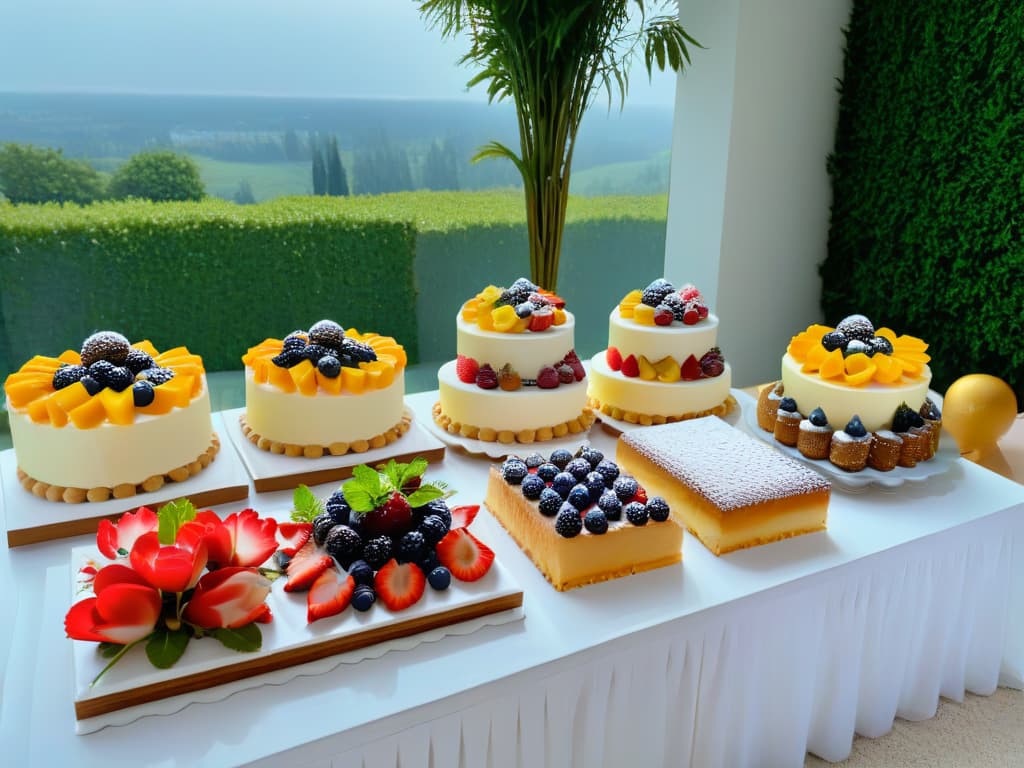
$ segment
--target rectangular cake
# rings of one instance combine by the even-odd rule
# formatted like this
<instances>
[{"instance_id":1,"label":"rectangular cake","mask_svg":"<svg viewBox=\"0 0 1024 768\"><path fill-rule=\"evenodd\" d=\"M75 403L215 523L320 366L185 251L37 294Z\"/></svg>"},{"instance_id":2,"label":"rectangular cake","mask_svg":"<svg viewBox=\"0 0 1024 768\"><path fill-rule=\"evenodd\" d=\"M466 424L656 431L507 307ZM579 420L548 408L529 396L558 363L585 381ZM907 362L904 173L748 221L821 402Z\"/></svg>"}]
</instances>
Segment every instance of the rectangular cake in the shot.
<instances>
[{"instance_id":1,"label":"rectangular cake","mask_svg":"<svg viewBox=\"0 0 1024 768\"><path fill-rule=\"evenodd\" d=\"M683 523L715 555L825 529L831 483L816 472L713 416L630 431L620 435L615 458L623 470L630 473L651 492L664 497Z\"/></svg>"}]
</instances>

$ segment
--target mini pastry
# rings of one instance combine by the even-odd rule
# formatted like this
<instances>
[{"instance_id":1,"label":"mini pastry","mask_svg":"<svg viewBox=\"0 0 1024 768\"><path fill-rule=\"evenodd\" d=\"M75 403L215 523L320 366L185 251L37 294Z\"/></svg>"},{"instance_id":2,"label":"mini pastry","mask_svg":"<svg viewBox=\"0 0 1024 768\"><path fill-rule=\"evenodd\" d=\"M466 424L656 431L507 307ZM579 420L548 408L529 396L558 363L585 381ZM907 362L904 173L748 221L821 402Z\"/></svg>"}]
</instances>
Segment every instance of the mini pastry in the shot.
<instances>
[{"instance_id":1,"label":"mini pastry","mask_svg":"<svg viewBox=\"0 0 1024 768\"><path fill-rule=\"evenodd\" d=\"M921 430L925 423L921 415L909 407L906 403L902 403L897 409L894 415L891 430L901 437L903 441L898 465L902 467L913 467L920 461L924 461L930 448L931 436Z\"/></svg>"},{"instance_id":2,"label":"mini pastry","mask_svg":"<svg viewBox=\"0 0 1024 768\"><path fill-rule=\"evenodd\" d=\"M855 472L862 470L866 465L872 439L857 415L854 416L842 431L836 431L832 437L829 459L834 465L846 471Z\"/></svg>"},{"instance_id":3,"label":"mini pastry","mask_svg":"<svg viewBox=\"0 0 1024 768\"><path fill-rule=\"evenodd\" d=\"M821 408L815 408L808 417L800 422L797 444L797 448L801 454L810 459L826 459L829 455L833 430L825 414Z\"/></svg>"},{"instance_id":4,"label":"mini pastry","mask_svg":"<svg viewBox=\"0 0 1024 768\"><path fill-rule=\"evenodd\" d=\"M797 409L796 403L792 398L784 397L779 402L774 429L774 436L778 442L791 447L796 446L798 440L799 428L803 416Z\"/></svg>"},{"instance_id":5,"label":"mini pastry","mask_svg":"<svg viewBox=\"0 0 1024 768\"><path fill-rule=\"evenodd\" d=\"M941 413L936 404L929 398L927 398L919 410L919 414L931 428L932 455L938 450L942 425L942 420Z\"/></svg>"},{"instance_id":6,"label":"mini pastry","mask_svg":"<svg viewBox=\"0 0 1024 768\"><path fill-rule=\"evenodd\" d=\"M782 399L784 388L779 380L773 384L767 385L760 390L756 410L758 426L769 433L774 431L779 403Z\"/></svg>"},{"instance_id":7,"label":"mini pastry","mask_svg":"<svg viewBox=\"0 0 1024 768\"><path fill-rule=\"evenodd\" d=\"M879 430L873 434L867 464L871 468L881 471L889 471L896 467L902 447L903 439L889 430Z\"/></svg>"}]
</instances>

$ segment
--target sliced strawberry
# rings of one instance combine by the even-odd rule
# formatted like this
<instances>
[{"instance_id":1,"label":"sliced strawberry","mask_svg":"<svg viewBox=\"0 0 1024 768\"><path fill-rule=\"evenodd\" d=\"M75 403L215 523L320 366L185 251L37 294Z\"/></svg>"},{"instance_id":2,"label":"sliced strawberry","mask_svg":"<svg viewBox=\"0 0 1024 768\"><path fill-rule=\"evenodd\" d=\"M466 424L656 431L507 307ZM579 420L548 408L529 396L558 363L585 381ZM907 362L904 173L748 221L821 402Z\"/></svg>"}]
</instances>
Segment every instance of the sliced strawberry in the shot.
<instances>
[{"instance_id":1,"label":"sliced strawberry","mask_svg":"<svg viewBox=\"0 0 1024 768\"><path fill-rule=\"evenodd\" d=\"M618 371L622 368L623 360L621 354L617 348L611 345L606 351L606 361L609 368L614 371Z\"/></svg>"},{"instance_id":2,"label":"sliced strawberry","mask_svg":"<svg viewBox=\"0 0 1024 768\"><path fill-rule=\"evenodd\" d=\"M638 487L636 492L630 502L638 502L643 504L647 503L648 499L646 491L643 487Z\"/></svg>"},{"instance_id":3,"label":"sliced strawberry","mask_svg":"<svg viewBox=\"0 0 1024 768\"><path fill-rule=\"evenodd\" d=\"M681 367L681 378L686 381L692 381L700 378L702 373L701 367L699 362L695 356L691 354L684 362Z\"/></svg>"},{"instance_id":4,"label":"sliced strawberry","mask_svg":"<svg viewBox=\"0 0 1024 768\"><path fill-rule=\"evenodd\" d=\"M478 580L488 572L494 560L494 552L476 538L465 528L458 528L450 531L437 545L436 552L440 563L448 568L452 575L459 580L469 582Z\"/></svg>"},{"instance_id":5,"label":"sliced strawberry","mask_svg":"<svg viewBox=\"0 0 1024 768\"><path fill-rule=\"evenodd\" d=\"M281 551L290 556L294 556L308 541L312 533L312 524L307 522L284 522L277 525L277 537Z\"/></svg>"},{"instance_id":6,"label":"sliced strawberry","mask_svg":"<svg viewBox=\"0 0 1024 768\"><path fill-rule=\"evenodd\" d=\"M479 511L479 505L463 505L454 507L450 509L452 519L450 527L451 529L468 527L475 519Z\"/></svg>"},{"instance_id":7,"label":"sliced strawberry","mask_svg":"<svg viewBox=\"0 0 1024 768\"><path fill-rule=\"evenodd\" d=\"M530 318L529 329L532 332L541 332L546 330L554 324L554 314L552 309L548 307L543 307L533 312Z\"/></svg>"},{"instance_id":8,"label":"sliced strawberry","mask_svg":"<svg viewBox=\"0 0 1024 768\"><path fill-rule=\"evenodd\" d=\"M259 614L255 617L254 621L265 624L268 623L272 623L273 617L270 607L265 604L263 605L264 610Z\"/></svg>"},{"instance_id":9,"label":"sliced strawberry","mask_svg":"<svg viewBox=\"0 0 1024 768\"><path fill-rule=\"evenodd\" d=\"M479 366L475 359L459 354L461 355L457 355L456 366L456 373L460 381L471 384L475 382L477 373Z\"/></svg>"},{"instance_id":10,"label":"sliced strawberry","mask_svg":"<svg viewBox=\"0 0 1024 768\"><path fill-rule=\"evenodd\" d=\"M564 299L551 292L541 289L540 292L550 305L560 309L564 309L566 303Z\"/></svg>"},{"instance_id":11,"label":"sliced strawberry","mask_svg":"<svg viewBox=\"0 0 1024 768\"><path fill-rule=\"evenodd\" d=\"M307 597L307 624L319 619L339 614L348 606L355 587L355 581L349 574L336 567L330 567L325 570L313 583Z\"/></svg>"},{"instance_id":12,"label":"sliced strawberry","mask_svg":"<svg viewBox=\"0 0 1024 768\"><path fill-rule=\"evenodd\" d=\"M308 540L288 564L286 571L288 580L284 587L285 591L302 591L310 588L314 582L328 567L333 565L333 559L318 549L313 540Z\"/></svg>"},{"instance_id":13,"label":"sliced strawberry","mask_svg":"<svg viewBox=\"0 0 1024 768\"><path fill-rule=\"evenodd\" d=\"M393 558L379 569L374 579L374 590L382 602L392 611L402 610L416 603L422 596L425 590L426 579L421 569L412 563L400 564Z\"/></svg>"},{"instance_id":14,"label":"sliced strawberry","mask_svg":"<svg viewBox=\"0 0 1024 768\"><path fill-rule=\"evenodd\" d=\"M621 371L624 376L631 377L635 377L639 376L639 363L634 355L631 354L622 361Z\"/></svg>"}]
</instances>

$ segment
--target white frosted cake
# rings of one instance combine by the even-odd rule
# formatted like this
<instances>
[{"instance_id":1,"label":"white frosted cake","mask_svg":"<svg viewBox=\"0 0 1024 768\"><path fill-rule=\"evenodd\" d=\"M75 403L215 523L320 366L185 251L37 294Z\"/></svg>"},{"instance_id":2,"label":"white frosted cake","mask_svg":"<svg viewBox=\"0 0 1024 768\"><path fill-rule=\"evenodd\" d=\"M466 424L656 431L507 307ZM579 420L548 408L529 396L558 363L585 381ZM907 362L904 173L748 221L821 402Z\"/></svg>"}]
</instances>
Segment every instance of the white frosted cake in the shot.
<instances>
[{"instance_id":1,"label":"white frosted cake","mask_svg":"<svg viewBox=\"0 0 1024 768\"><path fill-rule=\"evenodd\" d=\"M543 441L586 430L594 420L586 404L586 373L574 350L574 316L564 308L564 301L521 277L507 289L490 286L464 304L456 318L457 359L444 364L438 372L439 400L433 409L436 423L450 433L469 438L507 443Z\"/></svg>"},{"instance_id":2,"label":"white frosted cake","mask_svg":"<svg viewBox=\"0 0 1024 768\"><path fill-rule=\"evenodd\" d=\"M632 290L609 315L608 349L592 357L588 389L589 401L592 407L613 418L644 425L672 422L709 414L724 414L733 405L730 394L731 370L717 346L718 318L709 312L698 289L688 284L678 291L667 281L658 279L643 290Z\"/></svg>"},{"instance_id":3,"label":"white frosted cake","mask_svg":"<svg viewBox=\"0 0 1024 768\"><path fill-rule=\"evenodd\" d=\"M344 328L330 320L322 320L306 331L296 331L281 340L269 338L245 354L246 409L241 421L247 438L262 449L291 456L317 458L327 453L340 456L350 451L363 452L395 441L409 429L409 421L404 412L404 372L407 354L393 338Z\"/></svg>"}]
</instances>

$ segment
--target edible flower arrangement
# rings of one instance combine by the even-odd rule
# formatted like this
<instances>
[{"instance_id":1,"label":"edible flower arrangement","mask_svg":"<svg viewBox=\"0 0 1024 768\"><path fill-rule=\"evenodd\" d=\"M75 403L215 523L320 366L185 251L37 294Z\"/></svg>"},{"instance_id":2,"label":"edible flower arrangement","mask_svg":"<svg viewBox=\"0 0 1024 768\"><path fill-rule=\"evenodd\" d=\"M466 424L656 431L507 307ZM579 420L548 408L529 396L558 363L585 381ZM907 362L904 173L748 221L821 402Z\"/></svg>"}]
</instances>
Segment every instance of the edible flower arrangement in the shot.
<instances>
[{"instance_id":1,"label":"edible flower arrangement","mask_svg":"<svg viewBox=\"0 0 1024 768\"><path fill-rule=\"evenodd\" d=\"M565 301L550 291L546 291L525 278L519 278L507 288L490 285L461 307L461 317L464 321L474 323L482 330L504 333L543 332L554 326L562 325L566 322Z\"/></svg>"}]
</instances>

